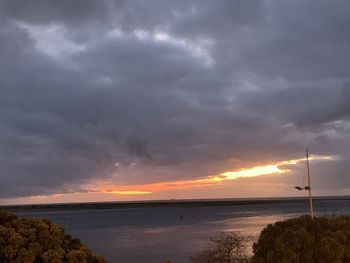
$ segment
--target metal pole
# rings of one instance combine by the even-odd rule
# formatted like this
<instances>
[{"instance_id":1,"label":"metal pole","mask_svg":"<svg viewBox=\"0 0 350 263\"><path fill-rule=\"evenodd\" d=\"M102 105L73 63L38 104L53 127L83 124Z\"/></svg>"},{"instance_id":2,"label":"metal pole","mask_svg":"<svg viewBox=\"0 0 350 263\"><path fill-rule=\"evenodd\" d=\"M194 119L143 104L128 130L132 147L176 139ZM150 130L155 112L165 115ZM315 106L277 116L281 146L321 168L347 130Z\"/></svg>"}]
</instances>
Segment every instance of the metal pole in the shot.
<instances>
[{"instance_id":1,"label":"metal pole","mask_svg":"<svg viewBox=\"0 0 350 263\"><path fill-rule=\"evenodd\" d=\"M313 207L312 198L311 187L310 176L309 159L308 149L306 149L307 168L308 180L308 184L309 198L310 214L312 219L314 218Z\"/></svg>"}]
</instances>

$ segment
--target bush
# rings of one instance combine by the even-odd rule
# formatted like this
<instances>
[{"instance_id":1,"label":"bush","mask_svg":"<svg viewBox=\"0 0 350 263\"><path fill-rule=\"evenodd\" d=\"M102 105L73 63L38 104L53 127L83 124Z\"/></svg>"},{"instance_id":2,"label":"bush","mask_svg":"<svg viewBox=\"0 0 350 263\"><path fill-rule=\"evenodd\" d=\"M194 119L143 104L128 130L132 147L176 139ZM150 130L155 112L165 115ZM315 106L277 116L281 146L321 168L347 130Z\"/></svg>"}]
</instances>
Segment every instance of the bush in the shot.
<instances>
[{"instance_id":1,"label":"bush","mask_svg":"<svg viewBox=\"0 0 350 263\"><path fill-rule=\"evenodd\" d=\"M253 250L254 254L250 263L293 263L297 262L314 263L333 263L350 262L350 217L346 216L331 219L327 218L316 218L312 219L308 216L302 216L302 217L279 222L269 225L262 231L258 240L253 246Z\"/></svg>"},{"instance_id":2,"label":"bush","mask_svg":"<svg viewBox=\"0 0 350 263\"><path fill-rule=\"evenodd\" d=\"M5 263L10 263L14 262L23 263L59 263L63 262L72 263L104 263L108 262L101 256L94 256L90 250L77 239L73 239L70 235L65 234L64 229L48 220L39 218L31 219L19 218L14 214L0 210L0 262Z\"/></svg>"},{"instance_id":3,"label":"bush","mask_svg":"<svg viewBox=\"0 0 350 263\"><path fill-rule=\"evenodd\" d=\"M247 238L244 237L236 233L230 232L232 233L220 233L218 236L211 238L211 244L205 249L192 255L189 260L193 263L243 263L248 262L247 249Z\"/></svg>"}]
</instances>

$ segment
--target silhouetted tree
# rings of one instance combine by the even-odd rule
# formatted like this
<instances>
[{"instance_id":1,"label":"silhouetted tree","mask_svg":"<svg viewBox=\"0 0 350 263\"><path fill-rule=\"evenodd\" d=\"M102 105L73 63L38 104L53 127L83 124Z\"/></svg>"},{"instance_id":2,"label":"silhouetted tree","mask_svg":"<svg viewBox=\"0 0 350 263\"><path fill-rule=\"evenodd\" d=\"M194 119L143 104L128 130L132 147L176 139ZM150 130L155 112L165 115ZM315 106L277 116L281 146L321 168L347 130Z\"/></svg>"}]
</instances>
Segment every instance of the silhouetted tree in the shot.
<instances>
[{"instance_id":1,"label":"silhouetted tree","mask_svg":"<svg viewBox=\"0 0 350 263\"><path fill-rule=\"evenodd\" d=\"M253 246L254 255L251 260L251 263L293 263L297 262L314 263L341 263L350 262L350 217L328 218L317 218L311 219L308 215L303 217L277 222L268 226L262 231L258 240Z\"/></svg>"},{"instance_id":2,"label":"silhouetted tree","mask_svg":"<svg viewBox=\"0 0 350 263\"><path fill-rule=\"evenodd\" d=\"M205 249L199 252L195 253L189 258L192 263L243 263L248 262L247 249L247 238L240 235L236 233L221 233L215 237L211 238L211 244Z\"/></svg>"},{"instance_id":3,"label":"silhouetted tree","mask_svg":"<svg viewBox=\"0 0 350 263\"><path fill-rule=\"evenodd\" d=\"M64 229L60 226L52 223L50 220L37 218L32 219L18 218L15 214L0 210L0 263L60 263L64 262L71 263L107 263L106 259L100 256L94 256L90 250L77 239L73 239L70 235L65 234Z\"/></svg>"}]
</instances>

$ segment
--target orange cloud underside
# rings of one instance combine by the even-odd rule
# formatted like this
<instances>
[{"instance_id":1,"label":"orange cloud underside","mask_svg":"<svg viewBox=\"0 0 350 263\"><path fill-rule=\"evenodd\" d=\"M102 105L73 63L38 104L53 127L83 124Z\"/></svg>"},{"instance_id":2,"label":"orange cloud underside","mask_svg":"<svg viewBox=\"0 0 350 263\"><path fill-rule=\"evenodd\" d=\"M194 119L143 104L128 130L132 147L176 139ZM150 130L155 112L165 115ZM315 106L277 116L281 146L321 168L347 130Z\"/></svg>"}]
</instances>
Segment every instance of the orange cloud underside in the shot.
<instances>
[{"instance_id":1,"label":"orange cloud underside","mask_svg":"<svg viewBox=\"0 0 350 263\"><path fill-rule=\"evenodd\" d=\"M235 171L227 171L222 173L218 175L210 176L205 178L189 180L184 180L168 182L163 182L148 184L137 185L127 186L111 186L110 184L106 185L102 184L98 187L98 191L105 193L123 195L136 195L149 194L155 192L171 190L184 189L196 187L202 187L220 184L226 181L230 181L239 178L250 177L254 177L262 175L269 175L282 174L290 171L286 168L282 168L283 165L295 165L300 162L306 160L303 158L301 159L291 160L280 162L273 164L266 165L249 168L240 169ZM330 157L318 156L314 156L311 160L328 160L333 159Z\"/></svg>"},{"instance_id":2,"label":"orange cloud underside","mask_svg":"<svg viewBox=\"0 0 350 263\"><path fill-rule=\"evenodd\" d=\"M138 194L144 193L145 194L161 191L190 188L195 187L212 185L221 181L215 181L215 178L206 178L208 179L187 180L168 182L164 182L149 184L138 185L126 186L101 186L100 191L104 193L119 194L125 194L134 192Z\"/></svg>"},{"instance_id":3,"label":"orange cloud underside","mask_svg":"<svg viewBox=\"0 0 350 263\"><path fill-rule=\"evenodd\" d=\"M148 191L131 190L115 190L113 191L104 191L106 192L102 191L102 192L111 194L126 195L141 195L153 193Z\"/></svg>"},{"instance_id":4,"label":"orange cloud underside","mask_svg":"<svg viewBox=\"0 0 350 263\"><path fill-rule=\"evenodd\" d=\"M114 185L109 182L95 182L82 186L87 192L62 193L40 196L32 196L28 199L19 201L23 203L30 203L30 200L35 200L36 203L41 202L46 203L50 200L59 200L59 202L66 202L78 196L84 196L87 201L91 200L91 196L94 196L94 200L98 199L100 195L104 197L101 201L105 199L106 195L110 196L117 195L129 198L132 196L145 196L154 193L163 191L174 190L188 189L200 187L205 187L214 185L225 184L226 182L233 181L239 178L243 178L254 177L264 175L272 175L283 174L289 172L288 165L296 165L306 159L302 158L300 159L283 161L277 163L246 168L239 169L234 171L226 171L219 174L198 179L173 181L169 182L163 182L135 185L126 185L122 186L118 185ZM333 160L333 157L323 156L314 156L309 160Z\"/></svg>"}]
</instances>

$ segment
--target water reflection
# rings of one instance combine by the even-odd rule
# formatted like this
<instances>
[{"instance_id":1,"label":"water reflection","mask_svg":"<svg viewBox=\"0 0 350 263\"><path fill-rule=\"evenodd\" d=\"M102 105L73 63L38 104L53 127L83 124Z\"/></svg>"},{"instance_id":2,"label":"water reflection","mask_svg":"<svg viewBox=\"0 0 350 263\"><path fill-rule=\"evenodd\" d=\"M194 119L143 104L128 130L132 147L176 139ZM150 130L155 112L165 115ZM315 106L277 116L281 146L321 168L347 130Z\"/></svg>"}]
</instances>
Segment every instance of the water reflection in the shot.
<instances>
[{"instance_id":1,"label":"water reflection","mask_svg":"<svg viewBox=\"0 0 350 263\"><path fill-rule=\"evenodd\" d=\"M269 204L244 205L209 207L155 207L126 209L51 211L25 212L21 215L47 217L59 224L64 226L67 231L74 236L79 238L90 247L97 254L104 254L110 262L137 263L156 263L166 259L177 263L186 262L190 254L207 246L210 238L220 232L235 231L247 236L258 236L260 232L266 225L281 220L298 216L307 212L307 202L305 205L298 203L277 204L273 203ZM316 211L320 211L321 215L333 213L335 209L341 214L350 214L350 200L315 200Z\"/></svg>"},{"instance_id":2,"label":"water reflection","mask_svg":"<svg viewBox=\"0 0 350 263\"><path fill-rule=\"evenodd\" d=\"M238 232L246 236L258 236L263 228L267 226L269 224L271 224L277 221L283 220L299 216L299 214L293 214L295 213L291 214L287 214L283 215L281 214L277 215L259 216L255 216L235 218L229 219L222 222L218 222L218 224L225 225L225 231L229 231Z\"/></svg>"},{"instance_id":3,"label":"water reflection","mask_svg":"<svg viewBox=\"0 0 350 263\"><path fill-rule=\"evenodd\" d=\"M118 227L105 229L87 230L79 233L82 239L90 243L92 236L96 240L102 239L110 245L106 248L103 244L98 245L94 242L91 242L95 249L109 255L113 262L160 262L166 258L175 262L185 262L190 254L194 252L202 249L209 244L209 239L220 232L226 232L230 231L239 232L243 235L253 237L248 245L251 246L253 242L265 226L276 221L285 219L297 216L298 214L274 215L251 216L232 218L222 220L201 222L193 224L186 224L186 220L183 225L163 226L148 226ZM251 253L251 247L249 247L249 252Z\"/></svg>"}]
</instances>

